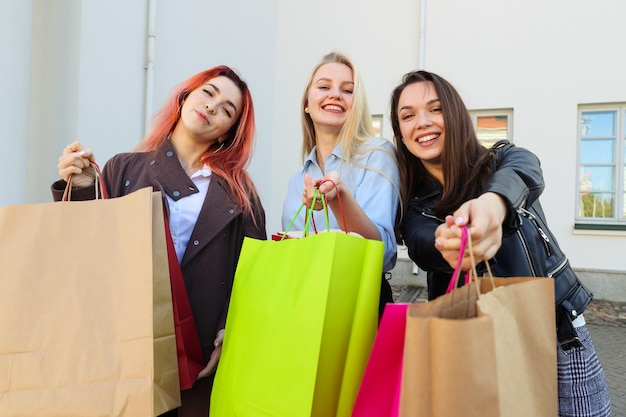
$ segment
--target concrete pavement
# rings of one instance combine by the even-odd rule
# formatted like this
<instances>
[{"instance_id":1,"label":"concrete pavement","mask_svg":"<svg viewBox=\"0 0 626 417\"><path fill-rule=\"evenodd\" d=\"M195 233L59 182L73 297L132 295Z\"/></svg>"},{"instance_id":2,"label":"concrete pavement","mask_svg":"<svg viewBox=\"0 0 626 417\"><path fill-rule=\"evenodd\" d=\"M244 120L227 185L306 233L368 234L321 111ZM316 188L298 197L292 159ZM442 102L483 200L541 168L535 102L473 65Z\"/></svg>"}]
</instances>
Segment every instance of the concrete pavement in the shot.
<instances>
[{"instance_id":1,"label":"concrete pavement","mask_svg":"<svg viewBox=\"0 0 626 417\"><path fill-rule=\"evenodd\" d=\"M611 399L613 417L626 417L626 303L613 303L600 300L594 300L584 313L589 331L597 354L604 368ZM603 308L606 304L610 308Z\"/></svg>"}]
</instances>

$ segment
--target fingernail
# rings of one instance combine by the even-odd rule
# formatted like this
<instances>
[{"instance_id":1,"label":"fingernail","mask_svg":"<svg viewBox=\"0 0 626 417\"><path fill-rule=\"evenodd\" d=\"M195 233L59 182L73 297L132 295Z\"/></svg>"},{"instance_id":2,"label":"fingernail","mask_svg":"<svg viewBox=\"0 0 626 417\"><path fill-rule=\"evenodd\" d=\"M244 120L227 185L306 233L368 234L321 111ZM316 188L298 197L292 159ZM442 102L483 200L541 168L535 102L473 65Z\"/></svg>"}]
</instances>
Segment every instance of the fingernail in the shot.
<instances>
[{"instance_id":1,"label":"fingernail","mask_svg":"<svg viewBox=\"0 0 626 417\"><path fill-rule=\"evenodd\" d=\"M435 245L439 247L443 246L442 245L441 242L437 239L435 241Z\"/></svg>"},{"instance_id":2,"label":"fingernail","mask_svg":"<svg viewBox=\"0 0 626 417\"><path fill-rule=\"evenodd\" d=\"M457 217L455 220L455 224L457 225L461 225L463 223L464 219L461 217Z\"/></svg>"},{"instance_id":3,"label":"fingernail","mask_svg":"<svg viewBox=\"0 0 626 417\"><path fill-rule=\"evenodd\" d=\"M86 155L87 152L84 150L79 152L79 156L83 156Z\"/></svg>"}]
</instances>

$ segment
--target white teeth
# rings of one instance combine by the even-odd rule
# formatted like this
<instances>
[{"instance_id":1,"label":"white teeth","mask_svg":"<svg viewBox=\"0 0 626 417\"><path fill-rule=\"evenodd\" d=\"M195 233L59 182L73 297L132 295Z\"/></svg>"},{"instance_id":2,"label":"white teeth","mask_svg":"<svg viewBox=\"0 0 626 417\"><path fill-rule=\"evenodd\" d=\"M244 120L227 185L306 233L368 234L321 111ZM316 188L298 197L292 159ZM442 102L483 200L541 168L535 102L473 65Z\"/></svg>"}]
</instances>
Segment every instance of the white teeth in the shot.
<instances>
[{"instance_id":1,"label":"white teeth","mask_svg":"<svg viewBox=\"0 0 626 417\"><path fill-rule=\"evenodd\" d=\"M339 107L341 106L332 105L328 105L323 108L326 110L333 110L342 111L343 113L343 108Z\"/></svg>"},{"instance_id":2,"label":"white teeth","mask_svg":"<svg viewBox=\"0 0 626 417\"><path fill-rule=\"evenodd\" d=\"M437 134L433 134L425 136L419 138L417 143L421 143L429 141L435 139L440 135Z\"/></svg>"}]
</instances>

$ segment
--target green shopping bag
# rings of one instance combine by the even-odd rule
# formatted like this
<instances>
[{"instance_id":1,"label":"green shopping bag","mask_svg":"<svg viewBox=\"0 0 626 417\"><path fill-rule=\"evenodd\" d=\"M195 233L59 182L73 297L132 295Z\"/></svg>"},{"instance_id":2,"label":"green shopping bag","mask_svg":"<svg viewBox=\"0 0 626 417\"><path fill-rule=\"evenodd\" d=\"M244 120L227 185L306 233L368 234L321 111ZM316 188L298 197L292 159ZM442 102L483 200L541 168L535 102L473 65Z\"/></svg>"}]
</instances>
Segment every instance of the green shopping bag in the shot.
<instances>
[{"instance_id":1,"label":"green shopping bag","mask_svg":"<svg viewBox=\"0 0 626 417\"><path fill-rule=\"evenodd\" d=\"M379 296L384 244L342 232L327 231L300 239L271 240L263 241L248 238L244 240L236 272L227 321L223 348L211 398L211 415L220 416L270 417L289 416L350 416L377 329Z\"/></svg>"}]
</instances>

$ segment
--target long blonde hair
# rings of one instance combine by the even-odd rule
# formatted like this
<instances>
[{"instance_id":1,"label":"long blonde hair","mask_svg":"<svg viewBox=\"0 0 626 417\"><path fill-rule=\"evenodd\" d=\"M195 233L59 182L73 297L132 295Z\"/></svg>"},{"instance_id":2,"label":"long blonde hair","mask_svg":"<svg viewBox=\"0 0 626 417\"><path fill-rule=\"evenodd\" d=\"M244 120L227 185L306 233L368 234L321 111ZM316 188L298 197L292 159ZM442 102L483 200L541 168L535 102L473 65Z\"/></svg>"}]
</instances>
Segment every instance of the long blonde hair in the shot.
<instances>
[{"instance_id":1,"label":"long blonde hair","mask_svg":"<svg viewBox=\"0 0 626 417\"><path fill-rule=\"evenodd\" d=\"M348 163L352 163L357 155L363 153L362 144L369 138L375 136L366 94L360 74L350 58L339 52L333 51L326 55L322 59L314 68L310 75L303 94L301 109L302 130L303 135L302 158L303 162L316 144L316 136L313 122L309 114L305 112L308 102L308 96L315 74L321 66L331 63L337 63L345 65L350 68L353 74L354 89L353 94L353 105L343 126L340 131L339 135L343 156Z\"/></svg>"}]
</instances>

